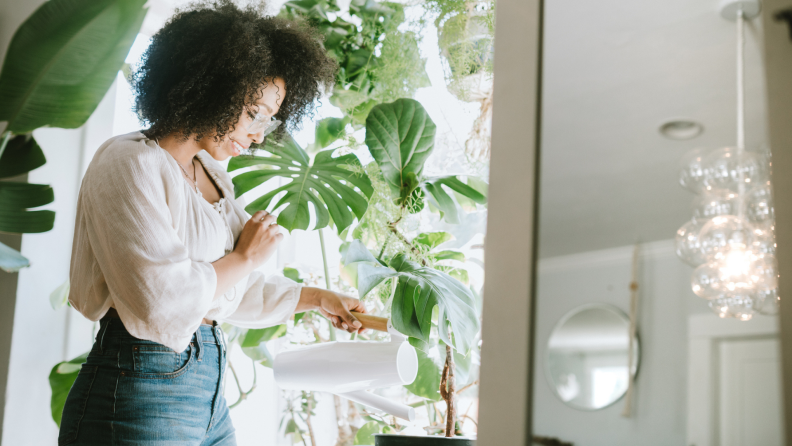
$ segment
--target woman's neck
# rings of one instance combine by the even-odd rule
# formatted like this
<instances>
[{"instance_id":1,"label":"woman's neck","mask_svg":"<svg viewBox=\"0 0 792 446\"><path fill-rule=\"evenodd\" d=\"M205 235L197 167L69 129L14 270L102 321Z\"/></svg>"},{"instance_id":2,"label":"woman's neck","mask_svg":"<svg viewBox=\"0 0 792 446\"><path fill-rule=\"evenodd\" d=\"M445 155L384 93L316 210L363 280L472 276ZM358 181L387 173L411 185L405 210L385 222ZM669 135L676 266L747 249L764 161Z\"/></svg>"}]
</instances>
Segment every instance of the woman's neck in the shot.
<instances>
[{"instance_id":1,"label":"woman's neck","mask_svg":"<svg viewBox=\"0 0 792 446\"><path fill-rule=\"evenodd\" d=\"M196 154L202 150L197 141L192 138L183 139L181 136L177 136L173 134L170 134L158 139L159 146L168 152L176 161L185 166L189 166Z\"/></svg>"}]
</instances>

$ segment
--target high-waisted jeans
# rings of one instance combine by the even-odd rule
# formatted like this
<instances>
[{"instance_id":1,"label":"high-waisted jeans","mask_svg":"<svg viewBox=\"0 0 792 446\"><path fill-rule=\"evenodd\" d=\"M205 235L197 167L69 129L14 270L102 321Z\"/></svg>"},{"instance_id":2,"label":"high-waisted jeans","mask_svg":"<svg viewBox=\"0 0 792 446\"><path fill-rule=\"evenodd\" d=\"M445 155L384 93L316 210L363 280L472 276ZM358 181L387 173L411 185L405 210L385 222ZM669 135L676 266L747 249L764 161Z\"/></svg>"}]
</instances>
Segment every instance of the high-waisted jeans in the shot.
<instances>
[{"instance_id":1,"label":"high-waisted jeans","mask_svg":"<svg viewBox=\"0 0 792 446\"><path fill-rule=\"evenodd\" d=\"M223 382L226 359L226 350L220 326L200 325L186 351L179 353L156 342L138 339L129 334L119 319L103 318L92 349L68 395L64 408L58 442L59 446L68 445L128 445L231 446L236 444L234 430L223 393Z\"/></svg>"}]
</instances>

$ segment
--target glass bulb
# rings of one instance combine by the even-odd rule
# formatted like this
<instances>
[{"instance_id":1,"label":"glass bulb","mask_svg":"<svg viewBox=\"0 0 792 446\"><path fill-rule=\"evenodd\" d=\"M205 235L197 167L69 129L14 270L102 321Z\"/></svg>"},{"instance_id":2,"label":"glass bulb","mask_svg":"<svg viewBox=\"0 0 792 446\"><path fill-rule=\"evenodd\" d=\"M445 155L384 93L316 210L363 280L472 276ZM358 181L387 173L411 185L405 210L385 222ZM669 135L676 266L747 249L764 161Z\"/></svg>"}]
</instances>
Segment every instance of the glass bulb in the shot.
<instances>
[{"instance_id":1,"label":"glass bulb","mask_svg":"<svg viewBox=\"0 0 792 446\"><path fill-rule=\"evenodd\" d=\"M724 148L716 150L704 157L702 161L705 190L724 189L739 193L741 182L746 188L758 184L765 184L769 178L769 167L766 159L757 153L747 152L738 153L736 148Z\"/></svg>"},{"instance_id":2,"label":"glass bulb","mask_svg":"<svg viewBox=\"0 0 792 446\"><path fill-rule=\"evenodd\" d=\"M705 190L704 179L705 181L705 172L703 162L705 158L713 149L697 149L687 153L681 160L679 174L679 181L682 186L693 193L699 193Z\"/></svg>"},{"instance_id":3,"label":"glass bulb","mask_svg":"<svg viewBox=\"0 0 792 446\"><path fill-rule=\"evenodd\" d=\"M749 224L740 218L733 216L718 216L713 218L703 226L698 238L703 256L709 260L723 259L729 251L734 250L747 251L752 245L755 239L754 228Z\"/></svg>"},{"instance_id":4,"label":"glass bulb","mask_svg":"<svg viewBox=\"0 0 792 446\"><path fill-rule=\"evenodd\" d=\"M709 301L710 308L721 318L735 318L744 321L750 320L753 316L754 312L754 300L749 294L731 294L729 295L724 295Z\"/></svg>"},{"instance_id":5,"label":"glass bulb","mask_svg":"<svg viewBox=\"0 0 792 446\"><path fill-rule=\"evenodd\" d=\"M775 257L771 255L765 255L765 256L758 258L753 262L750 273L753 281L757 290L767 291L777 289L778 285L778 271Z\"/></svg>"},{"instance_id":6,"label":"glass bulb","mask_svg":"<svg viewBox=\"0 0 792 446\"><path fill-rule=\"evenodd\" d=\"M758 258L752 251L748 250L732 249L725 254L723 259L717 262L722 286L725 292L730 293L743 292L750 293L756 289L757 282L765 280L764 275L757 277L755 268Z\"/></svg>"},{"instance_id":7,"label":"glass bulb","mask_svg":"<svg viewBox=\"0 0 792 446\"><path fill-rule=\"evenodd\" d=\"M698 296L707 299L711 299L716 298L724 293L724 284L721 278L720 266L718 262L713 261L701 265L694 270L691 281L691 286L694 293Z\"/></svg>"},{"instance_id":8,"label":"glass bulb","mask_svg":"<svg viewBox=\"0 0 792 446\"><path fill-rule=\"evenodd\" d=\"M759 257L763 257L767 255L774 255L776 250L776 242L774 234L774 228L772 225L765 224L761 225L754 225L754 240L752 244L752 249Z\"/></svg>"},{"instance_id":9,"label":"glass bulb","mask_svg":"<svg viewBox=\"0 0 792 446\"><path fill-rule=\"evenodd\" d=\"M679 258L691 266L695 267L706 262L706 258L702 255L698 239L699 235L703 226L701 222L696 220L691 220L678 229L676 236L676 252Z\"/></svg>"},{"instance_id":10,"label":"glass bulb","mask_svg":"<svg viewBox=\"0 0 792 446\"><path fill-rule=\"evenodd\" d=\"M749 190L744 197L744 207L747 220L752 223L757 224L769 223L774 221L774 211L771 188L768 181L766 184L755 187Z\"/></svg>"},{"instance_id":11,"label":"glass bulb","mask_svg":"<svg viewBox=\"0 0 792 446\"><path fill-rule=\"evenodd\" d=\"M715 190L708 191L693 200L693 215L695 220L706 220L721 215L737 215L739 202L738 195L734 192L726 190Z\"/></svg>"}]
</instances>

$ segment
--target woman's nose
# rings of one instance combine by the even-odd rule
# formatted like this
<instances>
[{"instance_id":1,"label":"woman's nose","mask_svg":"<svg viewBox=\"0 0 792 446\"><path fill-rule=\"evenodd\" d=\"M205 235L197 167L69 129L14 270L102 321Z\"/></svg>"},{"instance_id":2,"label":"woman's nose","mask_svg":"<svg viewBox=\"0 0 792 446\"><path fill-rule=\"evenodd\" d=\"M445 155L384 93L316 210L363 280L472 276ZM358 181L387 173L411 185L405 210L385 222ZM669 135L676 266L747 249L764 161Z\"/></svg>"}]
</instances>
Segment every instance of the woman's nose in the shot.
<instances>
[{"instance_id":1,"label":"woman's nose","mask_svg":"<svg viewBox=\"0 0 792 446\"><path fill-rule=\"evenodd\" d=\"M263 129L258 132L254 133L250 133L249 135L252 141L257 144L261 144L263 142L264 136L264 131Z\"/></svg>"}]
</instances>

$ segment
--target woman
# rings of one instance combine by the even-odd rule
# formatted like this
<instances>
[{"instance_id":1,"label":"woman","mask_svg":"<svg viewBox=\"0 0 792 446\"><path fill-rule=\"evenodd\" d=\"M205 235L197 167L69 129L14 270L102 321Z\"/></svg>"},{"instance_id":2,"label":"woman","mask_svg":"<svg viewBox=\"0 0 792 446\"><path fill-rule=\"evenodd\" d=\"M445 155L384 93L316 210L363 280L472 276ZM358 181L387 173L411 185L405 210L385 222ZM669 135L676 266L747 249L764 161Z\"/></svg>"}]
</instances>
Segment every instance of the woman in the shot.
<instances>
[{"instance_id":1,"label":"woman","mask_svg":"<svg viewBox=\"0 0 792 446\"><path fill-rule=\"evenodd\" d=\"M217 161L240 155L254 143L261 143L281 122L292 129L311 109L323 90L333 84L336 67L313 32L300 23L265 16L256 8L241 9L225 0L180 11L156 34L135 77L136 106L139 116L151 125L147 130L113 138L98 149L85 175L80 191L71 266L70 304L89 319L101 322L96 341L66 400L58 445L234 445L234 432L222 390L226 351L218 321L246 328L261 328L284 323L293 313L318 309L338 328L354 332L362 327L349 311L365 312L358 300L321 289L303 287L283 277L266 277L254 270L270 258L282 238L274 216L259 210L251 218L235 200L232 180Z\"/></svg>"}]
</instances>

